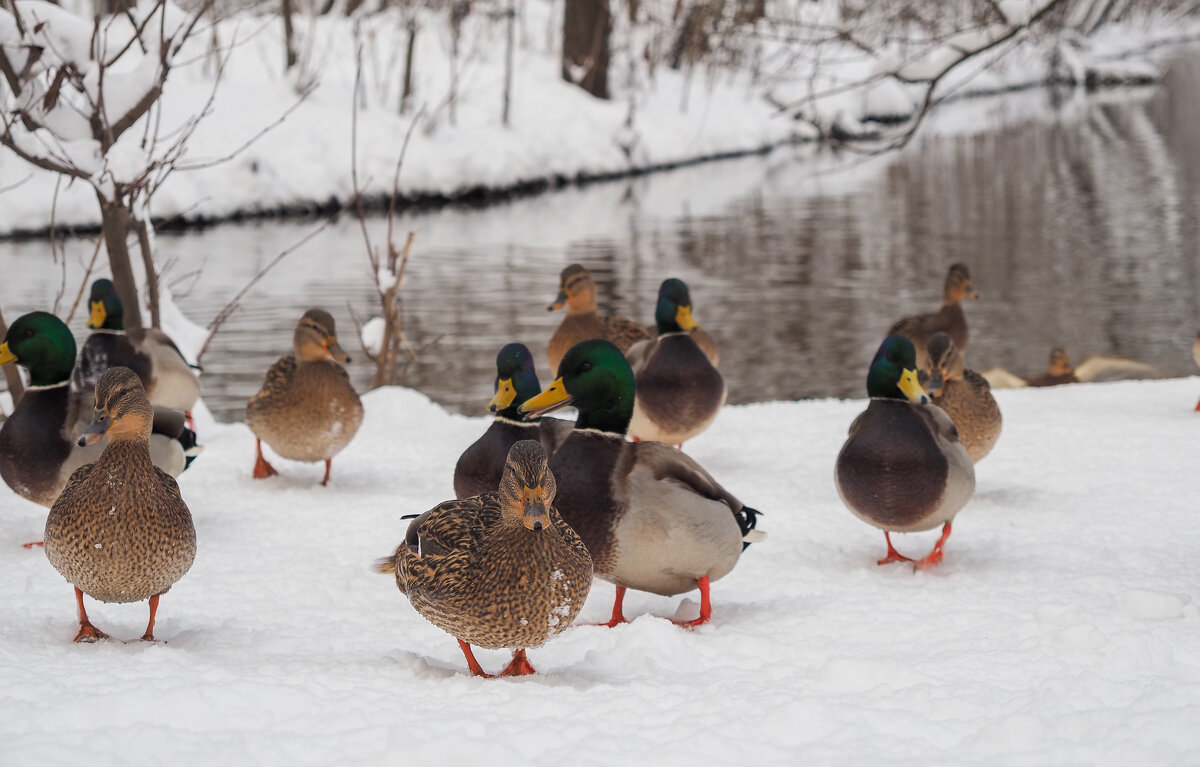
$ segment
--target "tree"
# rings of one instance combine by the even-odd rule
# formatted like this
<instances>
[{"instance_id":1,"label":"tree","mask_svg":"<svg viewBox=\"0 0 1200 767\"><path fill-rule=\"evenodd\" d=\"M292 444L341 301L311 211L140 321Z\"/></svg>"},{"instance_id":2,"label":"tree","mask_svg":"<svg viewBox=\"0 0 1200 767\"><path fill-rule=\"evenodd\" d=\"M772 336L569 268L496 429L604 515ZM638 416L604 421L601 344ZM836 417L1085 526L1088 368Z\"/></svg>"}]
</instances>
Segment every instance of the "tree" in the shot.
<instances>
[{"instance_id":1,"label":"tree","mask_svg":"<svg viewBox=\"0 0 1200 767\"><path fill-rule=\"evenodd\" d=\"M566 0L563 19L562 74L563 79L579 86L596 98L609 99L608 72L610 56L610 40L613 23L607 0Z\"/></svg>"}]
</instances>

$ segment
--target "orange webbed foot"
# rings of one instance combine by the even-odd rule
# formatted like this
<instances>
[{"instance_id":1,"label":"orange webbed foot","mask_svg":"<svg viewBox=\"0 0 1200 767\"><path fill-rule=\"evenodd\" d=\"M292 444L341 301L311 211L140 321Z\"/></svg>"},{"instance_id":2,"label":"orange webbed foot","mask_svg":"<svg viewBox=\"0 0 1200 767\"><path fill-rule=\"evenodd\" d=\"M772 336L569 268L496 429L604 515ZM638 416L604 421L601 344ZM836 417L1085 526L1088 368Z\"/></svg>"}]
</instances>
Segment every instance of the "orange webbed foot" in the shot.
<instances>
[{"instance_id":1,"label":"orange webbed foot","mask_svg":"<svg viewBox=\"0 0 1200 767\"><path fill-rule=\"evenodd\" d=\"M501 677L512 676L531 675L537 673L527 659L525 649L514 650L512 659L508 665L497 675Z\"/></svg>"},{"instance_id":2,"label":"orange webbed foot","mask_svg":"<svg viewBox=\"0 0 1200 767\"><path fill-rule=\"evenodd\" d=\"M31 549L35 547L44 547L44 541L33 541L22 544L22 547L26 549Z\"/></svg>"},{"instance_id":3,"label":"orange webbed foot","mask_svg":"<svg viewBox=\"0 0 1200 767\"><path fill-rule=\"evenodd\" d=\"M81 624L79 631L73 641L77 643L93 643L100 640L106 640L110 638L107 634L99 630L89 623L85 624Z\"/></svg>"},{"instance_id":4,"label":"orange webbed foot","mask_svg":"<svg viewBox=\"0 0 1200 767\"><path fill-rule=\"evenodd\" d=\"M910 562L915 561L910 558L899 554L894 547L890 539L890 533L884 530L888 548L887 554L884 559L877 560L877 565L883 565L895 562Z\"/></svg>"}]
</instances>

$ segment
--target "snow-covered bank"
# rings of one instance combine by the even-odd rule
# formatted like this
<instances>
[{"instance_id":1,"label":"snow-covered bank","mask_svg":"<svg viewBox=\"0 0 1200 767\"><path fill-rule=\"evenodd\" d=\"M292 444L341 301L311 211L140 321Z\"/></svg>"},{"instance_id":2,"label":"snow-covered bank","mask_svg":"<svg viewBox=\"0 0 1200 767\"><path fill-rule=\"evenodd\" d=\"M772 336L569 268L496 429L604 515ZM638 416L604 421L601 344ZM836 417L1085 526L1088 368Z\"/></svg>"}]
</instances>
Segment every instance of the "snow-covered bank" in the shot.
<instances>
[{"instance_id":1,"label":"snow-covered bank","mask_svg":"<svg viewBox=\"0 0 1200 767\"><path fill-rule=\"evenodd\" d=\"M733 491L763 511L768 540L750 547L734 572L714 585L714 622L692 633L667 623L681 600L632 593L625 606L634 623L611 630L580 625L529 656L541 676L491 680L469 678L454 640L421 619L370 562L399 543L406 515L448 497L455 458L488 422L449 414L409 389L370 392L362 432L334 462L332 486L319 488L320 466L278 462L282 477L252 481L253 437L242 424L199 424L207 449L180 481L197 523L199 551L195 567L162 600L156 632L164 642L75 646L72 590L39 553L18 545L40 535L46 512L4 491L0 502L0 760L5 764L161 764L528 763L767 764L1190 764L1200 761L1200 574L1193 477L1200 378L997 392L1006 423L995 451L979 465L976 496L958 518L940 571L916 575L903 566L876 567L884 538L841 506L832 481L834 459L863 400L828 400L729 407L687 450ZM116 637L133 639L144 627L145 606L88 604L91 618ZM597 582L581 622L607 618L613 589ZM901 552L925 552L936 533L897 537ZM485 668L498 668L506 653L480 652Z\"/></svg>"},{"instance_id":2,"label":"snow-covered bank","mask_svg":"<svg viewBox=\"0 0 1200 767\"><path fill-rule=\"evenodd\" d=\"M649 72L627 53L643 41L636 37L613 56L613 100L600 101L561 80L558 53L559 6L535 1L520 6L510 126L500 124L504 70L503 26L481 14L467 18L454 68L446 15L421 10L415 62L415 94L408 115L398 114L406 28L399 10L348 19L336 16L297 19L304 52L298 74L284 74L280 20L243 14L219 23L192 41L167 83L158 130L167 137L211 100L210 112L189 141L180 169L171 175L152 200L155 217L205 219L335 206L351 199L352 119L358 49L362 51L358 128L358 159L364 192L377 197L389 193L402 140L416 120L399 185L402 195L452 200L481 191L533 189L578 179L605 177L754 152L818 135L813 125L857 125L869 118L911 113L917 92L888 79L866 89L837 90L880 66L851 49L830 51L825 62L797 63L762 73L753 68L676 70L661 66ZM957 72L944 88L958 95L996 91L1059 79L1148 75L1147 64L1127 54L1190 31L1175 19L1113 26L1085 42L1063 47L1053 40L1026 40L998 61L989 55ZM32 168L6 151L0 155L0 234L42 230L49 226L96 226L99 219L93 192L83 183L61 185L53 174ZM805 99L814 89L829 92L805 110L811 123L792 119L779 105ZM785 47L764 35L761 66L769 68L787 57ZM241 151L243 146L286 114L284 121ZM457 68L454 107L450 107L451 70ZM315 90L303 100L297 93L315 83ZM219 63L225 71L219 85L213 78ZM144 134L139 127L130 132L130 142Z\"/></svg>"}]
</instances>

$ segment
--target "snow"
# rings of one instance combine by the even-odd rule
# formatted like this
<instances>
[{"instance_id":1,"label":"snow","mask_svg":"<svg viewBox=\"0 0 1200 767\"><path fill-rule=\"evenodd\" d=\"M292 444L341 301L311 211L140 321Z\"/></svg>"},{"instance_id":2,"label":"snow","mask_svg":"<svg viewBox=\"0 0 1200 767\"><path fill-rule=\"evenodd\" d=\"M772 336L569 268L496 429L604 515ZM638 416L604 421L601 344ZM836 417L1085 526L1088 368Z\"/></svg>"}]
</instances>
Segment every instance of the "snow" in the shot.
<instances>
[{"instance_id":1,"label":"snow","mask_svg":"<svg viewBox=\"0 0 1200 767\"><path fill-rule=\"evenodd\" d=\"M87 603L96 625L125 641L76 646L73 591L39 552L18 545L41 536L46 511L5 492L0 499L0 753L5 764L63 764L86 752L91 764L360 764L375 760L454 764L641 763L662 765L842 763L935 764L1192 764L1200 761L1199 533L1195 524L1194 469L1200 378L997 391L1006 424L996 448L978 467L976 495L957 519L940 570L915 575L906 565L877 566L884 537L842 507L832 481L835 456L864 400L823 400L728 407L686 450L732 491L760 510L769 538L748 548L734 572L713 585L714 621L695 631L680 630L665 618L697 615L696 592L681 600L631 592L625 604L633 623L613 629L578 625L529 655L540 676L489 680L470 678L454 640L422 619L372 563L401 541L409 515L449 497L454 461L489 422L447 413L418 393L400 387L369 392L361 432L334 461L330 487L319 487L323 466L272 459L281 476L252 481L253 437L244 425L199 420L205 451L179 481L196 522L199 550L193 569L161 600L155 645L139 643L147 606ZM597 581L578 623L607 619L614 589ZM933 532L895 537L902 553L924 555L938 535ZM477 651L484 668L498 670L508 653Z\"/></svg>"}]
</instances>

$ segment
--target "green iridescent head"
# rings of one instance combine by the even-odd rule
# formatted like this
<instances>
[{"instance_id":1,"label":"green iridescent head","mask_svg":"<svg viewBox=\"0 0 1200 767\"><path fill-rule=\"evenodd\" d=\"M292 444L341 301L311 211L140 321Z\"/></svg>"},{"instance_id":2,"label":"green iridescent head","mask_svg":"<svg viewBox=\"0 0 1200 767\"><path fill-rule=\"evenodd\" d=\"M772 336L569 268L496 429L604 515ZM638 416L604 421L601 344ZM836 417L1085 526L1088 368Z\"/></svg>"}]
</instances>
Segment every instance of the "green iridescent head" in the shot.
<instances>
[{"instance_id":1,"label":"green iridescent head","mask_svg":"<svg viewBox=\"0 0 1200 767\"><path fill-rule=\"evenodd\" d=\"M579 413L575 428L589 428L612 433L625 434L632 416L634 401L634 375L625 357L615 345L603 339L592 339L581 342L570 349L559 364L558 377L545 391L525 402L520 411L536 417L569 405L576 407Z\"/></svg>"},{"instance_id":2,"label":"green iridescent head","mask_svg":"<svg viewBox=\"0 0 1200 767\"><path fill-rule=\"evenodd\" d=\"M114 283L110 279L102 278L93 282L89 299L89 319L86 327L93 329L124 330L123 305L117 293Z\"/></svg>"},{"instance_id":3,"label":"green iridescent head","mask_svg":"<svg viewBox=\"0 0 1200 767\"><path fill-rule=\"evenodd\" d=\"M681 279L671 278L663 281L660 287L655 315L659 334L673 332L690 331L699 326L692 317L690 294L687 286Z\"/></svg>"},{"instance_id":4,"label":"green iridescent head","mask_svg":"<svg viewBox=\"0 0 1200 767\"><path fill-rule=\"evenodd\" d=\"M535 371L534 360L528 348L520 343L510 343L503 347L499 353L496 360L497 372L495 383L495 396L489 405L489 410L498 416L518 421L522 418L519 407L542 390Z\"/></svg>"},{"instance_id":5,"label":"green iridescent head","mask_svg":"<svg viewBox=\"0 0 1200 767\"><path fill-rule=\"evenodd\" d=\"M869 370L867 380L868 395L873 398L903 399L915 403L926 403L930 400L919 384L917 375L915 347L909 339L902 335L894 334L886 337L876 353Z\"/></svg>"},{"instance_id":6,"label":"green iridescent head","mask_svg":"<svg viewBox=\"0 0 1200 767\"><path fill-rule=\"evenodd\" d=\"M75 361L76 343L68 327L55 315L45 312L37 311L20 316L9 328L0 349L0 365L15 361L28 370L31 386L50 386L69 380Z\"/></svg>"}]
</instances>

